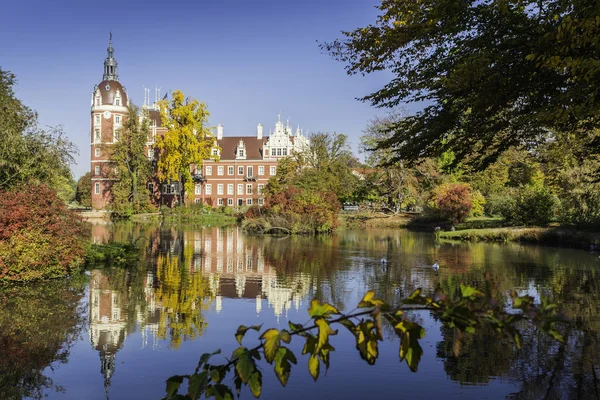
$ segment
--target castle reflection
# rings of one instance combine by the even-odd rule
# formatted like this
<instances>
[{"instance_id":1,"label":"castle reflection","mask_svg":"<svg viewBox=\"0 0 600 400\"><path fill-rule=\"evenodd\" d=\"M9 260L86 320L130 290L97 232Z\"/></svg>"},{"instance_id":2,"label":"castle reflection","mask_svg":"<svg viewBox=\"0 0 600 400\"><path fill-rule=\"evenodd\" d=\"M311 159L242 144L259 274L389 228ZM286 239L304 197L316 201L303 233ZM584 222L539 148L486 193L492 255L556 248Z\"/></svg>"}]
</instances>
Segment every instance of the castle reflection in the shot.
<instances>
[{"instance_id":1,"label":"castle reflection","mask_svg":"<svg viewBox=\"0 0 600 400\"><path fill-rule=\"evenodd\" d=\"M208 228L192 231L153 228L139 230L134 235L126 237L112 225L95 225L92 230L94 243L135 240L142 246L138 263L127 268L115 268L108 266L90 271L89 310L89 337L91 345L100 354L101 370L107 395L115 368L116 353L123 348L127 336L139 331L141 335L141 347L155 349L160 346L160 340L167 340L170 348L177 349L183 340L192 340L202 335L207 325L203 312L209 309L219 312L223 311L223 298L240 299L254 299L257 313L263 312L263 306L271 310L278 318L293 307L298 310L311 292L311 279L309 275L300 273L291 280L278 279L276 270L266 258L261 248L249 245L238 227L222 228Z\"/></svg>"}]
</instances>

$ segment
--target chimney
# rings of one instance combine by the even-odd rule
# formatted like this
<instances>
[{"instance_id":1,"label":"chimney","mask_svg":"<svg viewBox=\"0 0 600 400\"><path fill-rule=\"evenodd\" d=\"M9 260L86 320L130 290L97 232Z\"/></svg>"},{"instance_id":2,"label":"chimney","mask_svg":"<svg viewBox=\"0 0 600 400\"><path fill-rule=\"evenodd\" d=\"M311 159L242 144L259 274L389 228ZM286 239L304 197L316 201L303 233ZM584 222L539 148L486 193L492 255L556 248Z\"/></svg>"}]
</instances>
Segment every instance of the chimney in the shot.
<instances>
[{"instance_id":1,"label":"chimney","mask_svg":"<svg viewBox=\"0 0 600 400\"><path fill-rule=\"evenodd\" d=\"M263 137L263 128L262 124L259 123L257 126L257 139L262 139Z\"/></svg>"},{"instance_id":2,"label":"chimney","mask_svg":"<svg viewBox=\"0 0 600 400\"><path fill-rule=\"evenodd\" d=\"M222 124L218 124L217 129L217 139L220 140L223 138L223 126Z\"/></svg>"}]
</instances>

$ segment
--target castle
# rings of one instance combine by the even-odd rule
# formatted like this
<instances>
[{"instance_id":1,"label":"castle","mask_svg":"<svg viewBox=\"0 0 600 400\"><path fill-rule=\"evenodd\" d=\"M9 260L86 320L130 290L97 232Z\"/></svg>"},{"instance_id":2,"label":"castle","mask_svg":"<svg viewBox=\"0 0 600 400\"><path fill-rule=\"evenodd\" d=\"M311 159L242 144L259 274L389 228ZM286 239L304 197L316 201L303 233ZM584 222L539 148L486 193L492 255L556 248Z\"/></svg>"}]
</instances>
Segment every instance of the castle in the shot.
<instances>
[{"instance_id":1,"label":"castle","mask_svg":"<svg viewBox=\"0 0 600 400\"><path fill-rule=\"evenodd\" d=\"M298 128L294 134L288 120L286 127L279 117L274 129L268 136L263 135L263 126L259 123L253 136L224 136L224 125L218 124L216 131L216 146L212 151L219 161L211 159L204 161L202 167L192 170L195 187L192 196L194 203L208 204L215 207L224 206L263 205L263 191L270 177L276 174L278 160L306 149L309 141ZM91 99L91 159L92 209L101 210L108 208L112 197L111 188L116 179L111 174L111 161L105 149L119 140L119 132L128 114L129 97L125 87L119 81L117 61L115 57L111 34L104 64L104 71L102 81L94 87ZM168 131L161 123L160 111L157 102L151 105L147 104L145 93L144 107L150 122L150 130L144 152L149 159L155 160L158 155L155 150L156 138ZM155 178L147 184L155 205L172 205L179 193L179 183L171 181L167 182L159 182Z\"/></svg>"}]
</instances>

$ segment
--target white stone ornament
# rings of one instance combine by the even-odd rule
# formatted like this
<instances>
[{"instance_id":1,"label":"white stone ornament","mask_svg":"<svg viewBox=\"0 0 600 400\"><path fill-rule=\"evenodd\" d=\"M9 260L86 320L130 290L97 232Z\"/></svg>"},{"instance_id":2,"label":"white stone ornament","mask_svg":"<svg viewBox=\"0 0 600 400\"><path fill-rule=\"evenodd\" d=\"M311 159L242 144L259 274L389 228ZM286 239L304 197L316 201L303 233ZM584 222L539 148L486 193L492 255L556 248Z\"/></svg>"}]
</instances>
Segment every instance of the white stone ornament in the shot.
<instances>
[{"instance_id":1,"label":"white stone ornament","mask_svg":"<svg viewBox=\"0 0 600 400\"><path fill-rule=\"evenodd\" d=\"M103 113L105 119L109 119L111 116L111 112L109 111L105 111L104 114Z\"/></svg>"}]
</instances>

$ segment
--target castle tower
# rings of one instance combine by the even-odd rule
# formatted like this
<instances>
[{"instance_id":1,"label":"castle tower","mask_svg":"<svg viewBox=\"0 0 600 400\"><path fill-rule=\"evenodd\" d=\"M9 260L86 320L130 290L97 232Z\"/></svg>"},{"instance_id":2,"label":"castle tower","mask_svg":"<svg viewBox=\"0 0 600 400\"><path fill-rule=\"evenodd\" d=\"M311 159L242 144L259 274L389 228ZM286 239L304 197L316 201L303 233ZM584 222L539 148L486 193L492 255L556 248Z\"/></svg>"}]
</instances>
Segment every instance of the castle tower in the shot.
<instances>
[{"instance_id":1,"label":"castle tower","mask_svg":"<svg viewBox=\"0 0 600 400\"><path fill-rule=\"evenodd\" d=\"M128 97L125 89L118 80L118 64L114 54L114 49L112 43L112 34L111 32L104 66L103 81L94 86L91 101L91 125L90 129L91 147L91 172L92 192L91 197L92 209L104 209L111 199L110 190L115 178L115 172L110 166L108 153L111 145L119 141L119 132L127 115Z\"/></svg>"}]
</instances>

